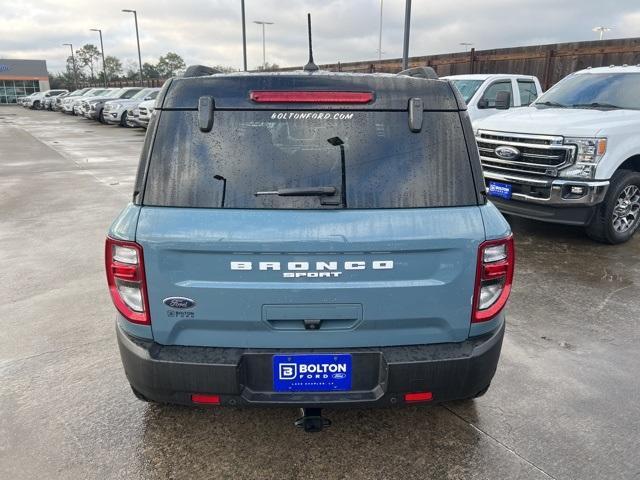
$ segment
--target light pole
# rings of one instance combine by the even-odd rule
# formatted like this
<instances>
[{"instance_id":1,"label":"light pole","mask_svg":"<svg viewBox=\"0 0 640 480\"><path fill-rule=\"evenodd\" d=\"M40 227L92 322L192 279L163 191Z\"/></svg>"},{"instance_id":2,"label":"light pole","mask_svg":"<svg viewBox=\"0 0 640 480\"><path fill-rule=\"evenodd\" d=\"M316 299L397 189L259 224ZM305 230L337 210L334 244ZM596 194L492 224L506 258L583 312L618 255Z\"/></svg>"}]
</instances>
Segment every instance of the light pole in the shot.
<instances>
[{"instance_id":1,"label":"light pole","mask_svg":"<svg viewBox=\"0 0 640 480\"><path fill-rule=\"evenodd\" d=\"M468 42L462 42L458 44L464 47L465 47L465 51L469 51L469 47L473 46L475 44Z\"/></svg>"},{"instance_id":2,"label":"light pole","mask_svg":"<svg viewBox=\"0 0 640 480\"><path fill-rule=\"evenodd\" d=\"M603 40L604 38L604 33L609 31L612 29L611 28L604 26L597 26L592 29L593 32L599 33L599 40Z\"/></svg>"},{"instance_id":3,"label":"light pole","mask_svg":"<svg viewBox=\"0 0 640 480\"><path fill-rule=\"evenodd\" d=\"M102 59L103 69L103 74L104 86L106 89L107 85L107 79L105 61L104 51L103 44L102 33L101 29L90 29L90 31L94 31L99 32Z\"/></svg>"},{"instance_id":4,"label":"light pole","mask_svg":"<svg viewBox=\"0 0 640 480\"><path fill-rule=\"evenodd\" d=\"M382 55L382 39L383 17L383 0L380 0L380 11L379 28L379 32L378 53L378 59L380 62Z\"/></svg>"},{"instance_id":5,"label":"light pole","mask_svg":"<svg viewBox=\"0 0 640 480\"><path fill-rule=\"evenodd\" d=\"M245 9L245 4L244 0L241 0L241 6L242 26L242 30L243 52L243 67L244 71L247 71L247 61L246 38L246 32Z\"/></svg>"},{"instance_id":6,"label":"light pole","mask_svg":"<svg viewBox=\"0 0 640 480\"><path fill-rule=\"evenodd\" d=\"M135 27L136 31L137 45L139 61L139 74L140 86L143 86L143 81L142 66L140 46L139 35L138 25L137 18L137 10L123 9L122 12L133 13L134 15Z\"/></svg>"},{"instance_id":7,"label":"light pole","mask_svg":"<svg viewBox=\"0 0 640 480\"><path fill-rule=\"evenodd\" d=\"M405 71L408 67L409 40L410 34L410 29L411 7L411 0L405 0L405 17L404 32L403 55L402 67Z\"/></svg>"},{"instance_id":8,"label":"light pole","mask_svg":"<svg viewBox=\"0 0 640 480\"><path fill-rule=\"evenodd\" d=\"M71 51L72 62L74 78L74 86L76 90L78 89L77 74L75 59L72 43L64 43L63 46L69 46Z\"/></svg>"},{"instance_id":9,"label":"light pole","mask_svg":"<svg viewBox=\"0 0 640 480\"><path fill-rule=\"evenodd\" d=\"M266 68L266 58L265 37L265 26L268 25L273 25L273 22L259 21L254 21L253 23L257 24L262 26L262 32L263 54L263 70L267 69Z\"/></svg>"}]
</instances>

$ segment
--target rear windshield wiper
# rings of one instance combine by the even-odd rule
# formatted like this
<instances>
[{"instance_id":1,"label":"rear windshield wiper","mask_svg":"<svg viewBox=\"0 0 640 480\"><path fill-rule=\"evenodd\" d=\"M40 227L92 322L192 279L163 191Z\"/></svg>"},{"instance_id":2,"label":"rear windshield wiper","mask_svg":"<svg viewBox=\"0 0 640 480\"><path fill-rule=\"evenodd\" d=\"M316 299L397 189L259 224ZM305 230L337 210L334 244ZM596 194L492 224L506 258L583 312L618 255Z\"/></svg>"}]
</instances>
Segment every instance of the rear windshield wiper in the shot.
<instances>
[{"instance_id":1,"label":"rear windshield wiper","mask_svg":"<svg viewBox=\"0 0 640 480\"><path fill-rule=\"evenodd\" d=\"M289 196L332 196L336 194L337 190L335 186L321 186L319 187L306 187L284 188L273 191L260 191L255 193L256 196L266 195Z\"/></svg>"},{"instance_id":2,"label":"rear windshield wiper","mask_svg":"<svg viewBox=\"0 0 640 480\"><path fill-rule=\"evenodd\" d=\"M553 101L543 101L541 102L537 102L534 104L535 106L540 105L552 107L561 108L567 108L567 105L563 104Z\"/></svg>"},{"instance_id":3,"label":"rear windshield wiper","mask_svg":"<svg viewBox=\"0 0 640 480\"><path fill-rule=\"evenodd\" d=\"M590 102L592 103L588 103L572 104L571 107L574 108L597 108L618 109L623 109L623 107L616 105L607 103L595 102Z\"/></svg>"}]
</instances>

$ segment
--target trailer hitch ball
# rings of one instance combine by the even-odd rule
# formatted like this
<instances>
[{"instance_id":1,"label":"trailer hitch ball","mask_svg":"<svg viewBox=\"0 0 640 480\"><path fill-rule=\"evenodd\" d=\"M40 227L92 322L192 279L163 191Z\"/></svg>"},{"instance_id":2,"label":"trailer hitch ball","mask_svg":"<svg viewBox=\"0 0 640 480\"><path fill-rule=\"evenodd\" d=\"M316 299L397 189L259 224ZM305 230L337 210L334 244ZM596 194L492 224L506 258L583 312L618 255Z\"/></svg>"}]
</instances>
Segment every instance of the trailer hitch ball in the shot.
<instances>
[{"instance_id":1,"label":"trailer hitch ball","mask_svg":"<svg viewBox=\"0 0 640 480\"><path fill-rule=\"evenodd\" d=\"M303 428L306 433L316 433L331 425L331 421L321 415L321 408L301 408L301 417L297 419L294 423L296 427Z\"/></svg>"}]
</instances>

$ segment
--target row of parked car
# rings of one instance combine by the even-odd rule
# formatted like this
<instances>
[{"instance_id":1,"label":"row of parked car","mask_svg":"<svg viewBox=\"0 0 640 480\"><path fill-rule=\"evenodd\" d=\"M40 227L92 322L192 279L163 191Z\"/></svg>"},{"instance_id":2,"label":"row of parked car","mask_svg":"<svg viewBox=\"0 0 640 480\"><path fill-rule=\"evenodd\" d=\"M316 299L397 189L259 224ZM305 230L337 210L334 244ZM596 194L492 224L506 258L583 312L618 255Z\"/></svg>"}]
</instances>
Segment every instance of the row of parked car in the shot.
<instances>
[{"instance_id":1,"label":"row of parked car","mask_svg":"<svg viewBox=\"0 0 640 480\"><path fill-rule=\"evenodd\" d=\"M35 109L43 109L81 116L98 121L104 124L119 125L123 127L136 127L147 128L154 109L155 99L161 88L128 87L120 88L99 88L84 88L70 92L66 90L49 90L18 98L18 103L26 108Z\"/></svg>"}]
</instances>

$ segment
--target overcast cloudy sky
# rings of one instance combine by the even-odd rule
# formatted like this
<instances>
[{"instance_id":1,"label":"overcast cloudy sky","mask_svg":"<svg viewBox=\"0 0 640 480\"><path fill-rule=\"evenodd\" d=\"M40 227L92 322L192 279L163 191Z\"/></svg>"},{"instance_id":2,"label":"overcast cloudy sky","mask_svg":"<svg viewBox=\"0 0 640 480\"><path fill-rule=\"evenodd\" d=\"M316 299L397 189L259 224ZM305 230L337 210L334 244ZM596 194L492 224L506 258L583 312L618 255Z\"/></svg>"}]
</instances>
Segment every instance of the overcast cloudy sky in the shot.
<instances>
[{"instance_id":1,"label":"overcast cloudy sky","mask_svg":"<svg viewBox=\"0 0 640 480\"><path fill-rule=\"evenodd\" d=\"M156 61L159 55L172 50L183 56L187 63L220 64L241 68L242 62L240 0L0 0L0 58L21 58L46 59L51 72L63 69L67 51L60 44L70 42L79 47L87 43L99 44L97 36L90 28L103 29L105 54L117 56L126 62L136 60L136 48L132 14L121 13L122 8L136 9L138 13L143 61ZM640 0L413 0L410 55L421 55L460 51L460 42L472 42L477 49L595 39L597 35L590 30L597 25L611 26L607 38L640 36ZM249 68L254 68L262 62L261 29L251 21L262 20L276 22L267 28L267 61L284 66L306 64L306 12L312 12L316 63L375 59L377 51L380 0L246 0L248 55ZM401 57L404 0L384 0L383 39L383 58Z\"/></svg>"}]
</instances>

